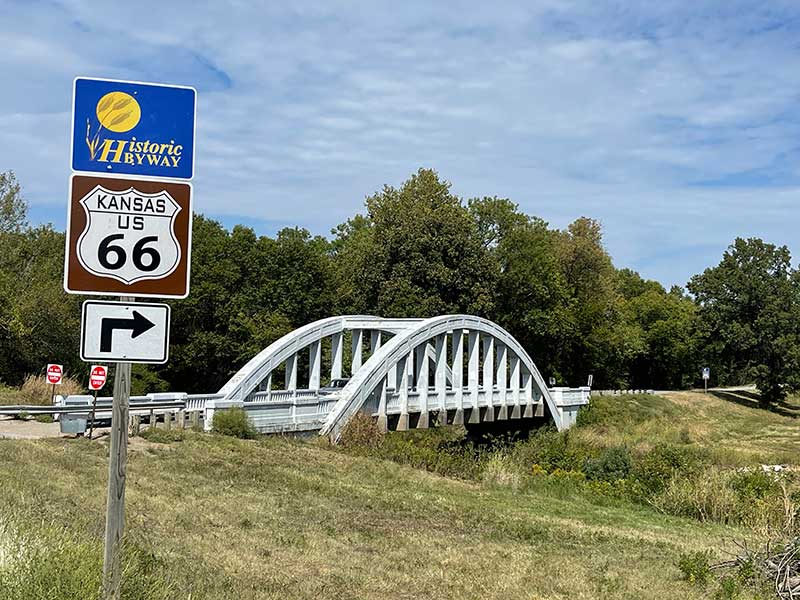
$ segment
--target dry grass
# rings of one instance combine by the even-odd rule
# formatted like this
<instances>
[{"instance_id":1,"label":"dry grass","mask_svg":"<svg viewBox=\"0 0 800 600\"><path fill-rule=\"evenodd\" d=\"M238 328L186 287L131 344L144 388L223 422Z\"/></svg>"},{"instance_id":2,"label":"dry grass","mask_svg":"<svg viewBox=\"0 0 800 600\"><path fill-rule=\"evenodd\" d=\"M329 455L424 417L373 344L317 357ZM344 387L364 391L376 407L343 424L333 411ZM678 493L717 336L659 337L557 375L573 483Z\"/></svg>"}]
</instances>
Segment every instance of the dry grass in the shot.
<instances>
[{"instance_id":1,"label":"dry grass","mask_svg":"<svg viewBox=\"0 0 800 600\"><path fill-rule=\"evenodd\" d=\"M31 405L48 405L52 404L53 385L47 383L44 377L40 375L27 375L16 397L17 403ZM82 394L88 393L82 384L74 379L65 376L60 385L55 386L55 394L64 396Z\"/></svg>"},{"instance_id":2,"label":"dry grass","mask_svg":"<svg viewBox=\"0 0 800 600\"><path fill-rule=\"evenodd\" d=\"M702 598L704 593L681 582L675 563L682 552L722 548L730 538L746 536L744 530L665 516L646 508L591 500L583 496L560 497L543 490L515 492L498 463L490 485L455 481L389 462L344 454L316 445L275 438L255 442L189 433L184 440L167 446L132 449L129 468L128 525L135 539L147 539L157 557L168 560L177 598L207 599L304 598L478 598L491 599ZM12 515L16 522L37 528L41 515L49 515L66 525L63 535L97 544L102 536L106 463L104 447L86 440L0 443L0 514Z\"/></svg>"},{"instance_id":3,"label":"dry grass","mask_svg":"<svg viewBox=\"0 0 800 600\"><path fill-rule=\"evenodd\" d=\"M792 397L785 404L770 411L761 409L748 394L735 392L713 394L700 392L665 392L658 396L621 396L601 399L617 403L620 416L618 422L614 425L581 429L575 433L598 445L605 446L624 444L646 448L660 442L683 444L688 443L707 448L713 453L718 464L733 466L751 465L755 463L787 463L800 465L800 446L797 442L797 427L800 422L800 399Z\"/></svg>"}]
</instances>

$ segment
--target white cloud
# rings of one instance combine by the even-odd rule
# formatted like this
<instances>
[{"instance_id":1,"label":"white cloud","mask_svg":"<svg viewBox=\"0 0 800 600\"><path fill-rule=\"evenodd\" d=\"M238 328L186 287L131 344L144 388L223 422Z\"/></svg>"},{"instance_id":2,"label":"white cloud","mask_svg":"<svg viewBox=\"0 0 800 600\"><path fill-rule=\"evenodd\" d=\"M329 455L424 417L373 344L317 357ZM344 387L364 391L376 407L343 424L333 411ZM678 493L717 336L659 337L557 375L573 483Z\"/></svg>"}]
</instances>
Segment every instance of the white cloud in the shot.
<instances>
[{"instance_id":1,"label":"white cloud","mask_svg":"<svg viewBox=\"0 0 800 600\"><path fill-rule=\"evenodd\" d=\"M793 230L800 173L791 158L800 128L796 98L800 83L800 59L795 50L799 9L788 3L760 7L744 2L554 2L498 4L313 2L299 4L147 2L126 5L73 0L58 5L30 2L0 7L0 35L9 48L0 59L7 90L0 98L0 169L15 168L32 202L61 210L68 172L68 112L72 76L80 74L195 84L199 88L196 193L199 211L305 226L322 233L362 207L363 198L386 183L397 184L421 166L437 167L461 195L505 195L559 227L580 215L597 217L605 224L609 249L619 264L631 266L666 283L680 283L709 264L736 235L757 235L799 248Z\"/></svg>"}]
</instances>

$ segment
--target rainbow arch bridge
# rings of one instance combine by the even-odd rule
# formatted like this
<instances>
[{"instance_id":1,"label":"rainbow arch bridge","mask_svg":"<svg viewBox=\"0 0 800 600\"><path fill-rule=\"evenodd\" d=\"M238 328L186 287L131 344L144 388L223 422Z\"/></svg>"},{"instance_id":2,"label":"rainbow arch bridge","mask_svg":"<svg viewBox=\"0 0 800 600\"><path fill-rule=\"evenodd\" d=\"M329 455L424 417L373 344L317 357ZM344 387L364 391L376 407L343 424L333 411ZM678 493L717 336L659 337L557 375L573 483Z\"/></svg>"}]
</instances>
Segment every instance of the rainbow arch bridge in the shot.
<instances>
[{"instance_id":1,"label":"rainbow arch bridge","mask_svg":"<svg viewBox=\"0 0 800 600\"><path fill-rule=\"evenodd\" d=\"M277 340L245 364L216 394L187 396L187 410L203 410L205 428L211 429L214 412L241 406L260 433L316 431L337 442L347 422L359 411L375 418L381 430L427 428L431 423L472 425L521 419L551 419L560 431L574 424L579 408L589 402L589 388L548 388L534 362L519 342L504 329L490 320L468 315L446 315L423 319L398 319L356 315L331 317L305 325ZM340 387L323 386L323 364L327 381L339 383Z\"/></svg>"}]
</instances>

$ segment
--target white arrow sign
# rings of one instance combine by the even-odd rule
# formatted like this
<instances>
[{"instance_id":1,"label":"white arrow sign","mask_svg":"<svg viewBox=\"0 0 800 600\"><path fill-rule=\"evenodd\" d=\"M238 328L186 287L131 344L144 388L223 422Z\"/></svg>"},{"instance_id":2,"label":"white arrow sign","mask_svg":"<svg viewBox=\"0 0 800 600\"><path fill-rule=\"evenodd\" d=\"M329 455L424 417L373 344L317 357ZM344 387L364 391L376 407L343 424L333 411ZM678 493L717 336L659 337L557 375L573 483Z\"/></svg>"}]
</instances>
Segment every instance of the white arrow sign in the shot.
<instances>
[{"instance_id":1,"label":"white arrow sign","mask_svg":"<svg viewBox=\"0 0 800 600\"><path fill-rule=\"evenodd\" d=\"M81 359L88 362L95 361L145 363L165 363L168 358L170 307L165 304L109 302L105 301L85 301L83 305L81 340Z\"/></svg>"}]
</instances>

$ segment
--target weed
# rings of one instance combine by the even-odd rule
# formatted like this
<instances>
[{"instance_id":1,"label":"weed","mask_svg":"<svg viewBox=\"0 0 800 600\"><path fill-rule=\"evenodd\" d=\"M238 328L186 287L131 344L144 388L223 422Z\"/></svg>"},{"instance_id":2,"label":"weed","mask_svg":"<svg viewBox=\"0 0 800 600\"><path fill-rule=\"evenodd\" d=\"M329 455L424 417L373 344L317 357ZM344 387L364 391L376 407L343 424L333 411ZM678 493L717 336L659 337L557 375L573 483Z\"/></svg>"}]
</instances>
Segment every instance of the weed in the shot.
<instances>
[{"instance_id":1,"label":"weed","mask_svg":"<svg viewBox=\"0 0 800 600\"><path fill-rule=\"evenodd\" d=\"M212 431L220 434L243 439L254 439L258 436L255 428L249 420L246 411L240 408L230 408L215 411L213 416Z\"/></svg>"},{"instance_id":2,"label":"weed","mask_svg":"<svg viewBox=\"0 0 800 600\"><path fill-rule=\"evenodd\" d=\"M706 586L711 572L710 565L710 561L713 555L710 551L698 551L681 554L678 560L677 565L681 572L684 580L693 585Z\"/></svg>"}]
</instances>

